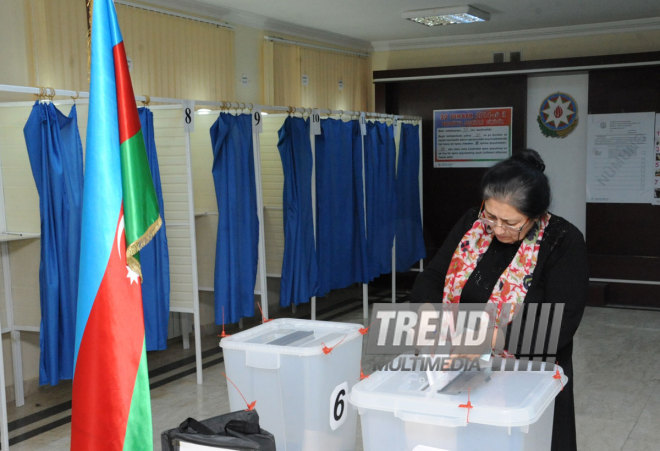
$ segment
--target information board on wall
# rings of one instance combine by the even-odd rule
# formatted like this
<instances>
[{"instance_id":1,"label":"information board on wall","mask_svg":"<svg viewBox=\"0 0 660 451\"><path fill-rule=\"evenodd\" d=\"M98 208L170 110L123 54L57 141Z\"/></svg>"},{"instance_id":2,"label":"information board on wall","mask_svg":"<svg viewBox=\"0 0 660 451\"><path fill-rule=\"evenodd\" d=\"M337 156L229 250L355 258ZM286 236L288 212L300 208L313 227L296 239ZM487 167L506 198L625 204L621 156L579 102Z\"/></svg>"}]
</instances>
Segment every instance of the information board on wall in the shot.
<instances>
[{"instance_id":1,"label":"information board on wall","mask_svg":"<svg viewBox=\"0 0 660 451\"><path fill-rule=\"evenodd\" d=\"M587 202L600 203L652 203L655 161L654 141L656 113L645 113L601 114L589 115L587 138Z\"/></svg>"},{"instance_id":2,"label":"information board on wall","mask_svg":"<svg viewBox=\"0 0 660 451\"><path fill-rule=\"evenodd\" d=\"M509 157L512 151L512 107L498 107L493 108L458 109L452 110L434 110L434 168L479 167L488 167Z\"/></svg>"}]
</instances>

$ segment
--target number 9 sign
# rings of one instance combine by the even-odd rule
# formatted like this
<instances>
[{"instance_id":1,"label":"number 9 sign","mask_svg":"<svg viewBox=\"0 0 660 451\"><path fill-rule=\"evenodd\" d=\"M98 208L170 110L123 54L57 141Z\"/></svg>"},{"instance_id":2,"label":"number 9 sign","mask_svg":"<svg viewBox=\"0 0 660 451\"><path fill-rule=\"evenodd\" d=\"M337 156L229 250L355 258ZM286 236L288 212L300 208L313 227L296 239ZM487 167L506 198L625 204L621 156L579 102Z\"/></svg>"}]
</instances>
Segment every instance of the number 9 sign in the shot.
<instances>
[{"instance_id":1,"label":"number 9 sign","mask_svg":"<svg viewBox=\"0 0 660 451\"><path fill-rule=\"evenodd\" d=\"M260 110L256 109L252 112L252 124L253 130L257 133L261 133L263 129L262 116L262 114Z\"/></svg>"},{"instance_id":2,"label":"number 9 sign","mask_svg":"<svg viewBox=\"0 0 660 451\"><path fill-rule=\"evenodd\" d=\"M348 396L348 386L347 382L344 382L337 386L332 392L330 396L330 413L329 417L330 421L330 426L333 431L337 429L346 421L348 405L347 394Z\"/></svg>"}]
</instances>

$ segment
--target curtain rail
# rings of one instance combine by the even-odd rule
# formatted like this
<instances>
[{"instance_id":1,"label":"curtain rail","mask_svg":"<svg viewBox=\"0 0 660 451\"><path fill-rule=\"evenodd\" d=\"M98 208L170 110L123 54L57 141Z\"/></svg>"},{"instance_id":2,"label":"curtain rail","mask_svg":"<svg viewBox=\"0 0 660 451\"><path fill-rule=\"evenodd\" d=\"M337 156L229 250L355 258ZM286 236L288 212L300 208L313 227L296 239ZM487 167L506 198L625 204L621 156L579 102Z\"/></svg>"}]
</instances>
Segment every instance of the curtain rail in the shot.
<instances>
[{"instance_id":1,"label":"curtain rail","mask_svg":"<svg viewBox=\"0 0 660 451\"><path fill-rule=\"evenodd\" d=\"M234 30L233 26L225 22L220 22L172 11L142 4L137 4L129 1L121 0L114 0L114 4L119 4L125 6L157 13L175 17L194 21L212 25L223 28Z\"/></svg>"},{"instance_id":2,"label":"curtain rail","mask_svg":"<svg viewBox=\"0 0 660 451\"><path fill-rule=\"evenodd\" d=\"M587 65L554 67L542 68L518 69L459 73L428 75L417 75L394 77L374 78L373 83L388 83L393 82L416 81L479 77L526 74L533 75L543 75L551 73L577 72L593 70L622 68L655 66L660 64L658 60L649 61L622 63Z\"/></svg>"},{"instance_id":3,"label":"curtain rail","mask_svg":"<svg viewBox=\"0 0 660 451\"><path fill-rule=\"evenodd\" d=\"M297 113L306 114L312 114L315 109L303 107L264 105L247 102L223 101L192 100L160 97L151 97L147 95L135 96L136 101L142 102L148 104L152 102L159 103L167 103L184 104L191 101L196 105L200 105L213 106L221 108L258 110L263 111L275 111L293 114ZM89 98L88 92L59 89L48 87L44 88L23 86L8 85L0 84L0 92L10 92L32 94L39 96L45 93L47 97L58 97ZM421 121L421 116L396 115L373 112L368 112L345 110L317 109L319 114L328 115L341 115L358 116L364 113L366 117L373 118L405 120Z\"/></svg>"},{"instance_id":4,"label":"curtain rail","mask_svg":"<svg viewBox=\"0 0 660 451\"><path fill-rule=\"evenodd\" d=\"M369 53L360 52L358 51L346 50L338 48L314 44L307 43L278 37L274 36L264 36L264 40L281 43L295 45L302 47L310 48L328 51L336 53L345 54L366 58L369 57Z\"/></svg>"}]
</instances>

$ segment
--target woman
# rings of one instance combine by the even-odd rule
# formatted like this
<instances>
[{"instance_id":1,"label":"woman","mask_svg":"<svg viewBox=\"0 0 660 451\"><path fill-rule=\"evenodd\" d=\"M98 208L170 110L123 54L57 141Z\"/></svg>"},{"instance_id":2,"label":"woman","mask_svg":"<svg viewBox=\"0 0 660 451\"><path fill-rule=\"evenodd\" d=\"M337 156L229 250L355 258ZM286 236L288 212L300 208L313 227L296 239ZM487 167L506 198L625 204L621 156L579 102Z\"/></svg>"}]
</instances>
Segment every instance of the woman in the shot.
<instances>
[{"instance_id":1,"label":"woman","mask_svg":"<svg viewBox=\"0 0 660 451\"><path fill-rule=\"evenodd\" d=\"M495 165L484 174L481 187L483 201L481 209L470 209L455 225L431 262L417 278L411 293L412 302L427 302L441 299L446 302L496 303L499 310L508 303L512 308L532 303L564 303L564 308L556 359L570 380L555 400L552 449L559 451L576 450L576 445L572 361L572 340L582 316L588 289L586 246L581 232L566 220L547 211L550 201L550 189L543 161L536 151L527 149Z\"/></svg>"}]
</instances>

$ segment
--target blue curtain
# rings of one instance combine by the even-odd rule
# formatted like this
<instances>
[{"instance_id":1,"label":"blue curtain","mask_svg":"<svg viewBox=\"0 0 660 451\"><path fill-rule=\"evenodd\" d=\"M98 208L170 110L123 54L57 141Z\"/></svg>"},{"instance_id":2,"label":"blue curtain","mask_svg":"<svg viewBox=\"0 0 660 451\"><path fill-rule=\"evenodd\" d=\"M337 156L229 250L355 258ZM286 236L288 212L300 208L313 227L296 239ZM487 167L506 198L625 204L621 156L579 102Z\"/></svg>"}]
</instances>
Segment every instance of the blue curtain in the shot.
<instances>
[{"instance_id":1,"label":"blue curtain","mask_svg":"<svg viewBox=\"0 0 660 451\"><path fill-rule=\"evenodd\" d=\"M212 170L219 213L216 252L214 287L216 324L222 324L224 310L224 323L236 323L242 317L254 315L254 289L256 278L258 251L258 225L252 135L251 115L244 114L236 116L222 112L210 130L214 158Z\"/></svg>"},{"instance_id":2,"label":"blue curtain","mask_svg":"<svg viewBox=\"0 0 660 451\"><path fill-rule=\"evenodd\" d=\"M147 351L166 349L167 345L170 295L169 257L162 192L159 168L154 136L153 114L148 108L139 108L138 112L145 144L146 151L153 181L158 200L160 213L163 223L161 228L154 237L140 252L140 259L143 277L142 289L146 347Z\"/></svg>"},{"instance_id":3,"label":"blue curtain","mask_svg":"<svg viewBox=\"0 0 660 451\"><path fill-rule=\"evenodd\" d=\"M401 128L396 185L397 210L396 229L396 265L397 271L406 271L415 263L426 256L421 219L419 189L419 125L401 124Z\"/></svg>"},{"instance_id":4,"label":"blue curtain","mask_svg":"<svg viewBox=\"0 0 660 451\"><path fill-rule=\"evenodd\" d=\"M41 257L39 273L41 316L40 335L40 355L39 384L56 385L61 379L72 379L80 247L81 212L83 181L82 146L77 125L77 112L74 104L68 116L63 115L52 103L43 104L36 102L23 130L34 180L39 194L39 205L41 217Z\"/></svg>"},{"instance_id":5,"label":"blue curtain","mask_svg":"<svg viewBox=\"0 0 660 451\"><path fill-rule=\"evenodd\" d=\"M365 152L365 178L368 274L370 281L382 274L390 273L392 269L392 249L395 231L395 171L396 153L393 132L393 127L381 122L370 122L366 123L367 132L364 140Z\"/></svg>"},{"instance_id":6,"label":"blue curtain","mask_svg":"<svg viewBox=\"0 0 660 451\"><path fill-rule=\"evenodd\" d=\"M318 270L313 225L313 216L311 190L312 167L313 163L310 138L310 121L288 116L279 131L278 149L281 157L284 176L283 199L283 217L285 241L280 288L280 305L284 307L294 304L309 302L310 297L317 295L318 287Z\"/></svg>"},{"instance_id":7,"label":"blue curtain","mask_svg":"<svg viewBox=\"0 0 660 451\"><path fill-rule=\"evenodd\" d=\"M359 126L357 121L344 122L333 119L323 119L321 123L322 134L317 136L315 142L316 168L317 242L317 252L319 271L319 295L323 296L332 289L341 288L357 282L367 283L366 262L366 243L364 223L364 205L362 175L362 147Z\"/></svg>"}]
</instances>

